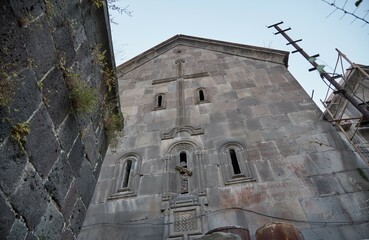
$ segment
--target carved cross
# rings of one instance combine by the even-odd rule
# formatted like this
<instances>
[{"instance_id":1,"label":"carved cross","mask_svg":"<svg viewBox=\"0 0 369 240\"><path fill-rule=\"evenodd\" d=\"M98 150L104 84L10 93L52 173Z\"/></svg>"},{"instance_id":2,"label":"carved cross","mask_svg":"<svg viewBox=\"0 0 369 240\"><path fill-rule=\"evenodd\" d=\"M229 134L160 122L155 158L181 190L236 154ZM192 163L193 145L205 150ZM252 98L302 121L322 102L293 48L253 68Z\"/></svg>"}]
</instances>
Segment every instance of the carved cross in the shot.
<instances>
[{"instance_id":1,"label":"carved cross","mask_svg":"<svg viewBox=\"0 0 369 240\"><path fill-rule=\"evenodd\" d=\"M152 85L153 85L170 82L175 81L177 81L177 127L181 128L182 127L186 126L186 115L184 103L184 92L183 81L184 79L197 78L202 77L209 76L209 72L204 72L192 74L184 75L183 72L183 65L186 61L183 59L179 59L174 62L178 65L177 72L178 72L176 77L172 77L154 80L152 81Z\"/></svg>"}]
</instances>

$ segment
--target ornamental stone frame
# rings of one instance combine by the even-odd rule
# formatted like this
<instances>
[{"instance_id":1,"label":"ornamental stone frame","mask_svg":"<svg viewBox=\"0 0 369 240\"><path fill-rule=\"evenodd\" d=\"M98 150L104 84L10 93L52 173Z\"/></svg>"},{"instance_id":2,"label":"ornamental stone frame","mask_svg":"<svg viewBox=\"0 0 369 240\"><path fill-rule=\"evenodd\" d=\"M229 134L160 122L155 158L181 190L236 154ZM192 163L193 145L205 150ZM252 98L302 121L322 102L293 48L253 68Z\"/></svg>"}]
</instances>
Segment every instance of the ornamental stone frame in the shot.
<instances>
[{"instance_id":1,"label":"ornamental stone frame","mask_svg":"<svg viewBox=\"0 0 369 240\"><path fill-rule=\"evenodd\" d=\"M247 181L255 181L250 167L247 161L247 155L244 148L241 143L235 142L229 142L219 147L219 154L220 160L223 166L221 167L225 185L234 184Z\"/></svg>"},{"instance_id":2,"label":"ornamental stone frame","mask_svg":"<svg viewBox=\"0 0 369 240\"><path fill-rule=\"evenodd\" d=\"M115 178L112 185L111 191L111 195L108 199L110 200L115 199L135 196L137 195L140 177L141 157L136 153L127 153L120 158L117 162L117 165L115 174ZM128 172L127 165L131 166Z\"/></svg>"}]
</instances>

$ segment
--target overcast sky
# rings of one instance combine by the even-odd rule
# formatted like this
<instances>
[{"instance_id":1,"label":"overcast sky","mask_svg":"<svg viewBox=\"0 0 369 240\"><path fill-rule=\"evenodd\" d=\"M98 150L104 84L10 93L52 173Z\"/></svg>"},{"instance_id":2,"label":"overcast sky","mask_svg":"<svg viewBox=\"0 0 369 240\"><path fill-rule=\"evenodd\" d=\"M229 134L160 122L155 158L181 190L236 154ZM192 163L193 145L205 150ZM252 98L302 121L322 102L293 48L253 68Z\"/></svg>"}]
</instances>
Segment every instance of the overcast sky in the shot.
<instances>
[{"instance_id":1,"label":"overcast sky","mask_svg":"<svg viewBox=\"0 0 369 240\"><path fill-rule=\"evenodd\" d=\"M126 61L177 34L182 34L255 46L272 48L291 52L295 49L290 45L286 47L286 40L280 35L274 35L275 30L265 27L284 20L283 28L292 28L288 33L293 40L304 39L298 44L310 55L320 54L319 63L326 65L325 70L332 73L337 60L336 47L348 56L354 62L369 65L369 25L359 20L352 22L354 18L338 10L332 13L335 8L319 0L266 0L262 1L232 0L223 1L214 0L120 0L119 4L122 8L127 5L133 12L131 17L113 12L114 21L119 25L111 24L116 62L117 66ZM307 72L311 66L299 53L290 54L289 61L289 70L310 95L315 89L314 101L319 103L320 99L324 99L327 88L316 72ZM355 13L362 17L369 8L369 0L364 0ZM354 3L357 0L347 0L345 8L350 11L355 11ZM342 8L346 0L327 0L336 4ZM369 20L369 16L365 18Z\"/></svg>"}]
</instances>

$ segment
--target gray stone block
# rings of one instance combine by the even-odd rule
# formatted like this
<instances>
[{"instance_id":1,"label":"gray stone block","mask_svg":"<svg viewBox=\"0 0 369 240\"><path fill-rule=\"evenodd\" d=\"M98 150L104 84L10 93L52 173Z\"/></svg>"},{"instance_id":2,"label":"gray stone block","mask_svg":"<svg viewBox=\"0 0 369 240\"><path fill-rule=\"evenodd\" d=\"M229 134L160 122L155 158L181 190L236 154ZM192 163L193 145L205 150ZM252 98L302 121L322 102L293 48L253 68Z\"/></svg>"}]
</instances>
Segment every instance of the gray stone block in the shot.
<instances>
[{"instance_id":1,"label":"gray stone block","mask_svg":"<svg viewBox=\"0 0 369 240\"><path fill-rule=\"evenodd\" d=\"M278 149L275 142L274 141L271 141L267 142L261 142L256 144L256 146L261 154L262 160L266 160L277 161L281 158L280 156L281 154Z\"/></svg>"},{"instance_id":2,"label":"gray stone block","mask_svg":"<svg viewBox=\"0 0 369 240\"><path fill-rule=\"evenodd\" d=\"M325 227L323 228L318 228L306 229L302 229L301 232L304 238L305 239L324 240L345 240L345 239L341 234L338 228L336 227Z\"/></svg>"},{"instance_id":3,"label":"gray stone block","mask_svg":"<svg viewBox=\"0 0 369 240\"><path fill-rule=\"evenodd\" d=\"M71 167L71 168L73 175L73 176L77 177L81 168L83 160L84 160L84 154L82 146L82 144L80 136L79 135L76 141L75 141L73 146L67 159Z\"/></svg>"},{"instance_id":4,"label":"gray stone block","mask_svg":"<svg viewBox=\"0 0 369 240\"><path fill-rule=\"evenodd\" d=\"M60 207L70 187L70 185L73 179L70 168L69 164L67 162L65 155L63 154L54 165L45 183L45 186L48 191L53 198L57 203Z\"/></svg>"},{"instance_id":5,"label":"gray stone block","mask_svg":"<svg viewBox=\"0 0 369 240\"><path fill-rule=\"evenodd\" d=\"M4 144L0 149L0 176L7 176L0 178L0 186L6 195L10 195L14 191L21 176L26 163L27 162L26 155L21 153L21 150L17 144L7 140Z\"/></svg>"},{"instance_id":6,"label":"gray stone block","mask_svg":"<svg viewBox=\"0 0 369 240\"><path fill-rule=\"evenodd\" d=\"M53 203L49 202L48 206L45 213L42 217L40 222L35 229L35 233L38 238L45 239L58 239L63 228L64 222L63 216L61 214Z\"/></svg>"},{"instance_id":7,"label":"gray stone block","mask_svg":"<svg viewBox=\"0 0 369 240\"><path fill-rule=\"evenodd\" d=\"M65 219L68 219L73 209L78 197L79 197L79 194L77 186L75 182L72 182L71 186L61 206L61 211Z\"/></svg>"},{"instance_id":8,"label":"gray stone block","mask_svg":"<svg viewBox=\"0 0 369 240\"><path fill-rule=\"evenodd\" d=\"M47 16L41 15L39 20L35 23L30 25L30 30L32 31L27 31L28 33L26 46L28 54L28 59L32 60L31 68L36 72L37 79L41 79L53 66L56 62L56 53L53 40L51 33L51 29L49 27L47 20ZM47 61L44 60L47 59Z\"/></svg>"},{"instance_id":9,"label":"gray stone block","mask_svg":"<svg viewBox=\"0 0 369 240\"><path fill-rule=\"evenodd\" d=\"M45 107L41 107L39 111L34 115L29 124L30 132L27 136L27 141L25 145L30 161L33 163L36 169L41 176L41 177L46 178L49 172L55 161L59 158L60 154L60 148L59 143L56 138L52 130L53 126L52 122Z\"/></svg>"},{"instance_id":10,"label":"gray stone block","mask_svg":"<svg viewBox=\"0 0 369 240\"><path fill-rule=\"evenodd\" d=\"M63 231L61 237L62 240L74 240L76 239L71 230L67 229Z\"/></svg>"},{"instance_id":11,"label":"gray stone block","mask_svg":"<svg viewBox=\"0 0 369 240\"><path fill-rule=\"evenodd\" d=\"M260 104L260 102L258 98L256 97L248 97L246 98L240 99L238 104L239 104L243 107L250 106L254 106Z\"/></svg>"},{"instance_id":12,"label":"gray stone block","mask_svg":"<svg viewBox=\"0 0 369 240\"><path fill-rule=\"evenodd\" d=\"M28 230L24 222L19 219L16 219L14 223L11 228L9 235L6 237L2 237L0 233L0 236L3 239L25 239L28 233Z\"/></svg>"},{"instance_id":13,"label":"gray stone block","mask_svg":"<svg viewBox=\"0 0 369 240\"><path fill-rule=\"evenodd\" d=\"M269 161L256 161L258 162L254 162L256 170L261 182L272 181L274 180L274 178L272 166Z\"/></svg>"},{"instance_id":14,"label":"gray stone block","mask_svg":"<svg viewBox=\"0 0 369 240\"><path fill-rule=\"evenodd\" d=\"M341 194L345 192L344 191L339 182L334 176L335 175L320 175L318 176L314 176L310 177L311 182L313 183L316 190L319 195L322 196L337 194Z\"/></svg>"},{"instance_id":15,"label":"gray stone block","mask_svg":"<svg viewBox=\"0 0 369 240\"><path fill-rule=\"evenodd\" d=\"M71 213L71 215L69 219L69 221L71 228L72 232L77 236L81 229L85 215L86 211L85 207L83 203L80 199L78 199Z\"/></svg>"},{"instance_id":16,"label":"gray stone block","mask_svg":"<svg viewBox=\"0 0 369 240\"><path fill-rule=\"evenodd\" d=\"M261 118L261 122L264 128L280 128L291 124L291 122L288 116L286 115L273 115L275 116L265 117Z\"/></svg>"},{"instance_id":17,"label":"gray stone block","mask_svg":"<svg viewBox=\"0 0 369 240\"><path fill-rule=\"evenodd\" d=\"M84 159L80 169L78 177L76 178L77 186L78 186L79 192L86 207L87 206L88 206L90 202L95 188L96 182L96 181L93 174L93 170L90 165L86 159Z\"/></svg>"},{"instance_id":18,"label":"gray stone block","mask_svg":"<svg viewBox=\"0 0 369 240\"><path fill-rule=\"evenodd\" d=\"M14 213L11 211L11 207L6 203L4 197L3 199L3 195L0 195L0 207L1 211L0 216L0 238L2 239L6 239L6 237L7 237L15 219Z\"/></svg>"},{"instance_id":19,"label":"gray stone block","mask_svg":"<svg viewBox=\"0 0 369 240\"><path fill-rule=\"evenodd\" d=\"M50 72L42 82L43 88L42 86L43 99L47 108L49 114L54 124L55 128L58 128L60 124L64 121L70 110L71 106L69 98L68 90L65 84L62 71L56 68Z\"/></svg>"},{"instance_id":20,"label":"gray stone block","mask_svg":"<svg viewBox=\"0 0 369 240\"><path fill-rule=\"evenodd\" d=\"M346 192L356 192L364 190L369 190L369 181L363 177L359 170L352 170L354 171L350 171L342 173L335 173L335 175L341 184L341 185L345 191Z\"/></svg>"},{"instance_id":21,"label":"gray stone block","mask_svg":"<svg viewBox=\"0 0 369 240\"><path fill-rule=\"evenodd\" d=\"M73 114L69 114L68 116L60 126L57 133L58 133L58 138L60 142L61 146L62 149L68 154L72 148L73 144L79 133L79 131L77 127L77 123Z\"/></svg>"},{"instance_id":22,"label":"gray stone block","mask_svg":"<svg viewBox=\"0 0 369 240\"><path fill-rule=\"evenodd\" d=\"M47 203L48 197L47 193L43 185L42 180L37 173L27 166L24 176L21 181L19 186L15 192L10 196L10 200L14 208L18 213L24 217L27 226L31 231L39 223L41 218L45 212L47 207Z\"/></svg>"},{"instance_id":23,"label":"gray stone block","mask_svg":"<svg viewBox=\"0 0 369 240\"><path fill-rule=\"evenodd\" d=\"M90 163L93 168L96 166L98 160L98 156L99 156L98 150L96 147L97 139L96 141L95 135L94 128L93 130L92 124L90 124L85 133L82 139L84 144L85 151L88 159Z\"/></svg>"},{"instance_id":24,"label":"gray stone block","mask_svg":"<svg viewBox=\"0 0 369 240\"><path fill-rule=\"evenodd\" d=\"M369 191L362 191L360 192L340 195L336 197L339 199L344 211L348 213L353 221L368 221L369 219L369 214L368 216L369 208Z\"/></svg>"},{"instance_id":25,"label":"gray stone block","mask_svg":"<svg viewBox=\"0 0 369 240\"><path fill-rule=\"evenodd\" d=\"M348 213L344 209L339 201L336 196L330 196L322 198L301 199L301 205L303 209L308 220L312 222L322 222L323 224L333 222L337 222L337 221L350 223L352 220Z\"/></svg>"},{"instance_id":26,"label":"gray stone block","mask_svg":"<svg viewBox=\"0 0 369 240\"><path fill-rule=\"evenodd\" d=\"M41 102L41 97L40 92L37 85L37 80L35 74L31 69L27 68L19 73L16 77L12 80L17 89L14 91L14 95L11 102L6 108L0 107L0 119L2 119L0 130L0 141L2 141L8 136L10 132L11 126L17 123L26 122L33 113L39 106ZM7 118L11 119L12 124L8 121L3 118Z\"/></svg>"},{"instance_id":27,"label":"gray stone block","mask_svg":"<svg viewBox=\"0 0 369 240\"><path fill-rule=\"evenodd\" d=\"M263 129L263 127L258 118L253 118L255 119L248 119L244 122L246 123L246 128L248 131L259 130Z\"/></svg>"},{"instance_id":28,"label":"gray stone block","mask_svg":"<svg viewBox=\"0 0 369 240\"><path fill-rule=\"evenodd\" d=\"M140 182L141 182L139 190L139 195L144 195L159 194L162 192L162 188L163 182L162 178L161 178L157 176L150 176L146 175L141 177Z\"/></svg>"},{"instance_id":29,"label":"gray stone block","mask_svg":"<svg viewBox=\"0 0 369 240\"><path fill-rule=\"evenodd\" d=\"M342 226L339 227L341 233L344 239L364 239L362 240L368 239L369 235L369 223L361 223L363 224L359 224Z\"/></svg>"}]
</instances>

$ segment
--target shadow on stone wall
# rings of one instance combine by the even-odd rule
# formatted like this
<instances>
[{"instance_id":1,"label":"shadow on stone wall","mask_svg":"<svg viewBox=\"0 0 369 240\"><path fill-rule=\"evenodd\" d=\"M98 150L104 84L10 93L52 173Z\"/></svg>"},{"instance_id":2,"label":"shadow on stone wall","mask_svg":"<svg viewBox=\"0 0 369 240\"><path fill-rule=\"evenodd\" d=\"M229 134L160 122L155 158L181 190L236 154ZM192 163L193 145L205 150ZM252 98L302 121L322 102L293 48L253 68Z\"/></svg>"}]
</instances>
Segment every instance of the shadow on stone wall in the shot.
<instances>
[{"instance_id":1,"label":"shadow on stone wall","mask_svg":"<svg viewBox=\"0 0 369 240\"><path fill-rule=\"evenodd\" d=\"M115 86L116 82L108 16L106 6L95 8L89 0L71 0L67 1L51 0L31 0L27 1L5 0L0 3L0 32L1 36L0 63L0 192L0 239L75 239L79 232L84 219L86 210L90 202L108 144L104 128L105 108L116 112L117 100ZM77 104L86 104L87 110L80 111ZM78 86L70 84L72 78L78 82ZM89 95L85 95L87 90L91 91Z\"/></svg>"}]
</instances>

